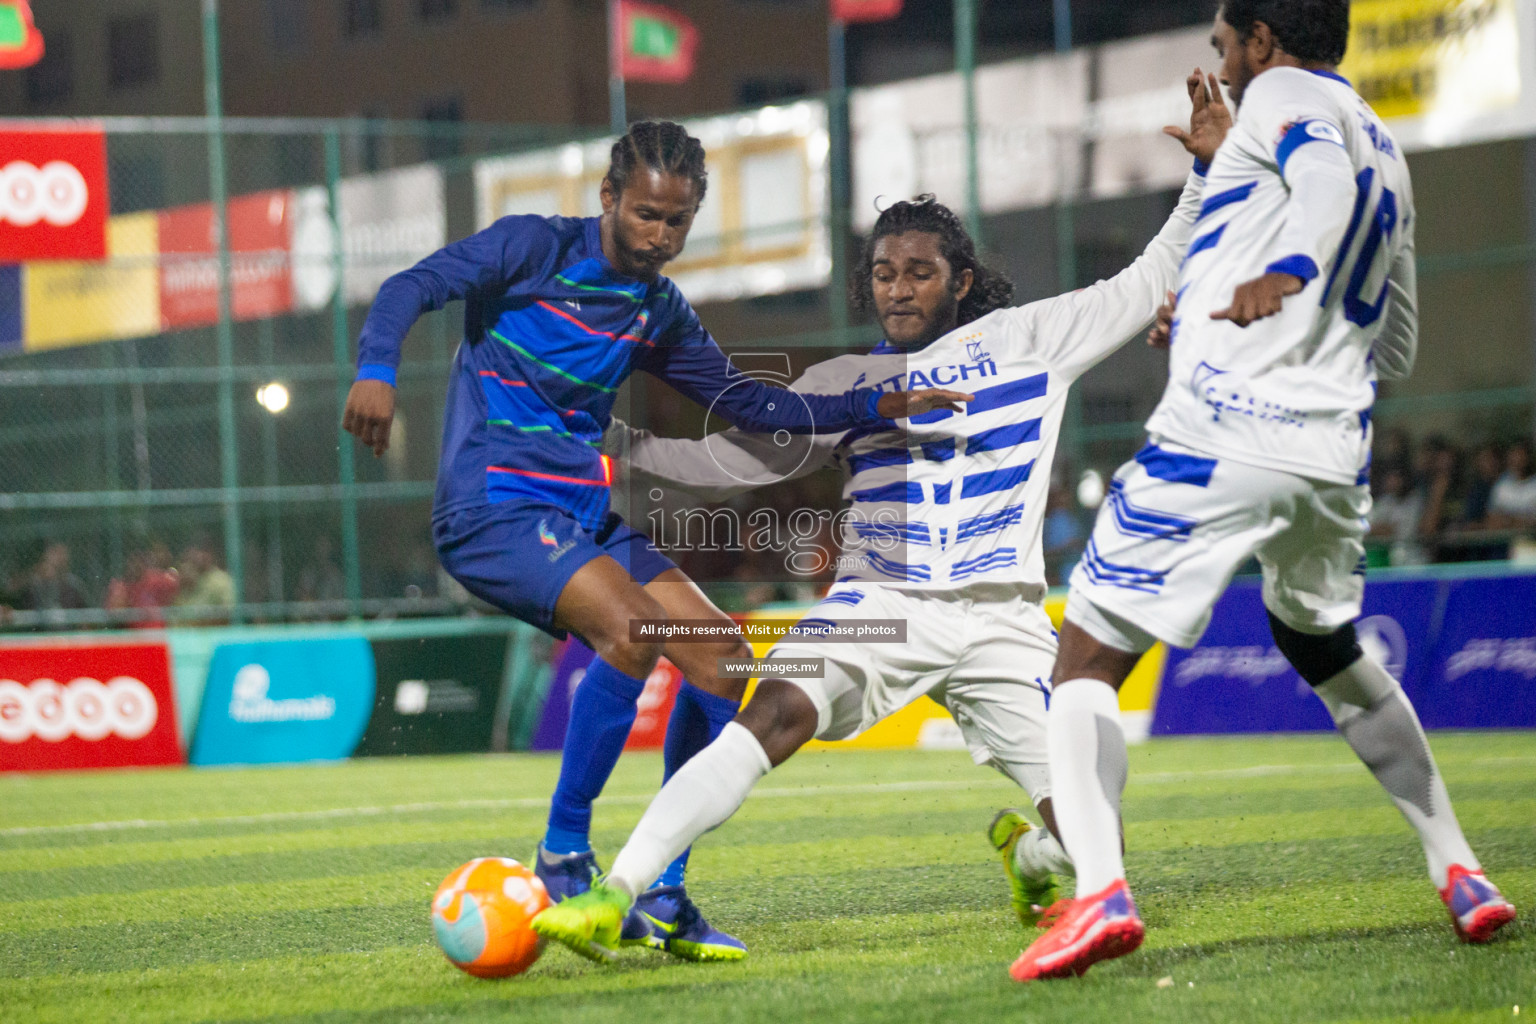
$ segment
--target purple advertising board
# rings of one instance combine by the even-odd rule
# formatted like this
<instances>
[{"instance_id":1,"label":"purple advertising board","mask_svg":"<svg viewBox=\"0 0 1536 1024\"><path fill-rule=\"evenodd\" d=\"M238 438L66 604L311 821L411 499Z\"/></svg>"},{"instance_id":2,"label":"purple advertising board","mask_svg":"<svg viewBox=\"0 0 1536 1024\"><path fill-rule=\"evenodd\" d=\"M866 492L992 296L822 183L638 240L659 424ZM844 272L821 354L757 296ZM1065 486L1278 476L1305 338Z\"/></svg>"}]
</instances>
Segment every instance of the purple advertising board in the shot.
<instances>
[{"instance_id":1,"label":"purple advertising board","mask_svg":"<svg viewBox=\"0 0 1536 1024\"><path fill-rule=\"evenodd\" d=\"M1171 649L1154 713L1152 735L1332 730L1333 723L1325 708L1273 644L1258 580L1238 580L1218 602L1206 633L1193 650ZM1441 582L1429 579L1378 581L1367 586L1361 618L1356 623L1362 647L1385 665L1417 703L1434 656L1434 621Z\"/></svg>"},{"instance_id":2,"label":"purple advertising board","mask_svg":"<svg viewBox=\"0 0 1536 1024\"><path fill-rule=\"evenodd\" d=\"M593 651L578 639L572 637L564 641L554 658L554 668L542 713L529 748L535 751L561 750L569 720L571 699L575 689L595 655Z\"/></svg>"},{"instance_id":3,"label":"purple advertising board","mask_svg":"<svg viewBox=\"0 0 1536 1024\"><path fill-rule=\"evenodd\" d=\"M1443 581L1444 610L1430 670L1421 685L1408 691L1426 728L1536 728L1536 575L1504 576Z\"/></svg>"}]
</instances>

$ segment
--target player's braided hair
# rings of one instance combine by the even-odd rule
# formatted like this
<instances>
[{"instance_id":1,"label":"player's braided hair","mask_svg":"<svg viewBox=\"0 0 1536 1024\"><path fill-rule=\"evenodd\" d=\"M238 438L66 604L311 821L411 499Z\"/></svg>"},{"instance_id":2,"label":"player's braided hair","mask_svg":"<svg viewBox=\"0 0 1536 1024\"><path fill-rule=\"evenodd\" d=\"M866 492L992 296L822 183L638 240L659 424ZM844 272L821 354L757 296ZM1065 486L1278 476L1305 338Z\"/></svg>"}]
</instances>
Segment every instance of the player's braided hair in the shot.
<instances>
[{"instance_id":1,"label":"player's braided hair","mask_svg":"<svg viewBox=\"0 0 1536 1024\"><path fill-rule=\"evenodd\" d=\"M942 254L950 266L956 280L964 269L973 271L971 291L959 302L958 323L962 325L1012 304L1014 284L999 272L983 264L976 254L974 242L955 213L930 194L922 194L912 200L896 202L881 212L857 262L852 271L850 285L850 303L860 314L870 314L874 308L872 280L875 245L881 238L913 231L929 232L938 236Z\"/></svg>"},{"instance_id":2,"label":"player's braided hair","mask_svg":"<svg viewBox=\"0 0 1536 1024\"><path fill-rule=\"evenodd\" d=\"M682 125L668 121L642 121L631 124L626 134L613 144L607 177L617 194L621 194L633 170L640 165L665 173L687 177L694 183L698 203L702 204L707 189L707 174L704 149L699 139L692 137Z\"/></svg>"},{"instance_id":3,"label":"player's braided hair","mask_svg":"<svg viewBox=\"0 0 1536 1024\"><path fill-rule=\"evenodd\" d=\"M1219 6L1220 17L1235 30L1240 41L1250 38L1255 21L1266 23L1284 52L1302 61L1333 65L1340 63L1345 55L1349 32L1349 0L1222 0Z\"/></svg>"}]
</instances>

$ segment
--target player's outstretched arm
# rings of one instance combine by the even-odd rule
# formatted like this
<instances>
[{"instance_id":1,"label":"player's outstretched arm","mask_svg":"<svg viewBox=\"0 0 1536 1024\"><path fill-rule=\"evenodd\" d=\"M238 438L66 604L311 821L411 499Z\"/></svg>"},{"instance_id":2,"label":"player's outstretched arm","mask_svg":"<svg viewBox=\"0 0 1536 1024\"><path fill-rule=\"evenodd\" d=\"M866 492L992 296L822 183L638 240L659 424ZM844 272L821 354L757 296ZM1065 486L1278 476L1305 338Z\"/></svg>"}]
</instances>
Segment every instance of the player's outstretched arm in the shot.
<instances>
[{"instance_id":1,"label":"player's outstretched arm","mask_svg":"<svg viewBox=\"0 0 1536 1024\"><path fill-rule=\"evenodd\" d=\"M1139 258L1117 275L1080 291L1026 305L1014 313L1030 323L1028 329L1059 377L1071 380L1147 329L1177 283L1179 268L1201 206L1206 166L1231 127L1231 116L1215 78L1196 68L1185 81L1191 102L1190 129L1165 128L1195 159L1195 166L1173 213Z\"/></svg>"},{"instance_id":2,"label":"player's outstretched arm","mask_svg":"<svg viewBox=\"0 0 1536 1024\"><path fill-rule=\"evenodd\" d=\"M804 441L784 443L785 437L746 433L734 427L702 438L663 438L613 418L603 437L603 451L614 460L631 485L673 487L705 501L724 501L762 486L803 477L830 463L839 435L817 435L809 448Z\"/></svg>"},{"instance_id":3,"label":"player's outstretched arm","mask_svg":"<svg viewBox=\"0 0 1536 1024\"><path fill-rule=\"evenodd\" d=\"M684 308L681 331L645 352L636 366L658 377L687 397L728 420L733 425L751 433L837 433L860 427L894 427L896 420L939 409L957 410L974 396L967 393L940 389L884 393L872 388L858 388L839 394L800 393L772 387L737 370L697 319L692 310Z\"/></svg>"},{"instance_id":4,"label":"player's outstretched arm","mask_svg":"<svg viewBox=\"0 0 1536 1024\"><path fill-rule=\"evenodd\" d=\"M421 314L442 308L447 302L468 297L475 292L504 287L548 260L554 252L553 231L542 217L505 217L482 231L447 246L384 281L377 295L359 337L358 377L348 394L342 426L379 457L387 450L394 409L394 385L404 339Z\"/></svg>"}]
</instances>

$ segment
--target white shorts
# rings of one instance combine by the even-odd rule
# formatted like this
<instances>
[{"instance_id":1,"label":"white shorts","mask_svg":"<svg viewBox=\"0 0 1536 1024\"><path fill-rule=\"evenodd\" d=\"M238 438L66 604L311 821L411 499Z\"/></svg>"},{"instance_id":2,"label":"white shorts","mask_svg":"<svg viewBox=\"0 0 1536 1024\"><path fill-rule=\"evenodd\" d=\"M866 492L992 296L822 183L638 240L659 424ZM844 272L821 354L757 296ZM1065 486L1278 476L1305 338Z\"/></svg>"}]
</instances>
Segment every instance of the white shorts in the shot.
<instances>
[{"instance_id":1,"label":"white shorts","mask_svg":"<svg viewBox=\"0 0 1536 1024\"><path fill-rule=\"evenodd\" d=\"M1236 571L1251 556L1257 556L1263 572L1263 600L1268 610L1294 630L1316 634L1329 633L1358 617L1364 584L1364 539L1371 500L1368 487L1320 481L1207 455L1168 441L1150 443L1116 473L1084 554L1071 577L1067 617L1101 641L1126 650L1144 650L1154 637L1177 647L1194 647L1209 623L1212 610Z\"/></svg>"},{"instance_id":2,"label":"white shorts","mask_svg":"<svg viewBox=\"0 0 1536 1024\"><path fill-rule=\"evenodd\" d=\"M864 619L905 619L907 631L905 643L834 643L795 641L777 643L765 656L770 659L824 658L824 678L787 680L807 693L818 711L818 740L849 739L925 694L944 704L953 715L977 764L992 764L1016 779L1039 778L1025 785L1037 802L1050 794L1046 774L1046 711L1057 644L1052 624L1040 604L1027 599L1024 587L1007 584L978 584L956 591L901 590L878 584L850 583L836 585L805 617L842 624ZM1022 766L1039 766L1038 771L1021 771Z\"/></svg>"}]
</instances>

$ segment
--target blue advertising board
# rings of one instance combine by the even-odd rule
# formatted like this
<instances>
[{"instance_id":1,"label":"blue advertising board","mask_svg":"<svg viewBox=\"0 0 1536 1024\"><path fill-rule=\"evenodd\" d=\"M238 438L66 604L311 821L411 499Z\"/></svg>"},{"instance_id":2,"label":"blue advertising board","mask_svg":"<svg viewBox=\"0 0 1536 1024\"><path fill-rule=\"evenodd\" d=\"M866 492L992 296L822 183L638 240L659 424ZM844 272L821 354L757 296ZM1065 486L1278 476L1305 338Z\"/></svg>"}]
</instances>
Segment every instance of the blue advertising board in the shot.
<instances>
[{"instance_id":1,"label":"blue advertising board","mask_svg":"<svg viewBox=\"0 0 1536 1024\"><path fill-rule=\"evenodd\" d=\"M1536 728L1536 575L1445 580L1444 612L1431 669L1422 684L1408 691L1426 728L1451 727Z\"/></svg>"},{"instance_id":2,"label":"blue advertising board","mask_svg":"<svg viewBox=\"0 0 1536 1024\"><path fill-rule=\"evenodd\" d=\"M1327 730L1334 726L1326 709L1274 645L1258 580L1240 580L1232 584L1214 609L1210 626L1194 650L1171 650L1154 713L1151 735ZM1363 648L1388 668L1417 704L1434 656L1434 620L1440 583L1432 579L1382 581L1367 586L1357 630Z\"/></svg>"},{"instance_id":3,"label":"blue advertising board","mask_svg":"<svg viewBox=\"0 0 1536 1024\"><path fill-rule=\"evenodd\" d=\"M189 760L194 764L256 764L344 758L352 754L364 732L374 705L375 663L369 643L361 637L346 636L221 644L213 653Z\"/></svg>"}]
</instances>

